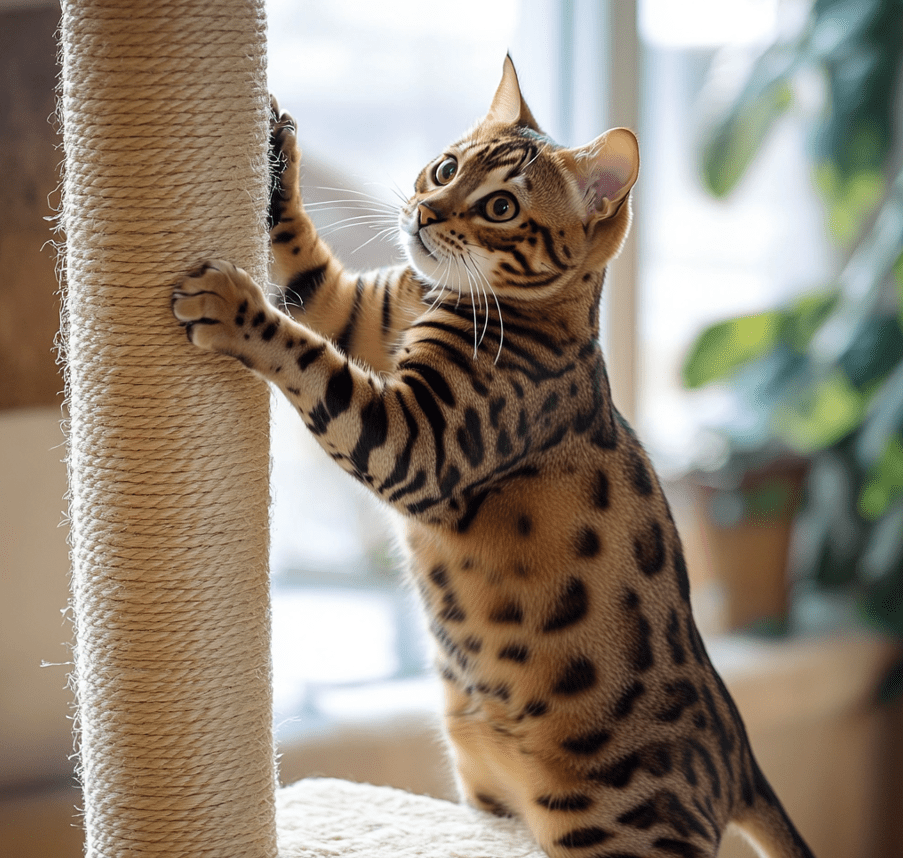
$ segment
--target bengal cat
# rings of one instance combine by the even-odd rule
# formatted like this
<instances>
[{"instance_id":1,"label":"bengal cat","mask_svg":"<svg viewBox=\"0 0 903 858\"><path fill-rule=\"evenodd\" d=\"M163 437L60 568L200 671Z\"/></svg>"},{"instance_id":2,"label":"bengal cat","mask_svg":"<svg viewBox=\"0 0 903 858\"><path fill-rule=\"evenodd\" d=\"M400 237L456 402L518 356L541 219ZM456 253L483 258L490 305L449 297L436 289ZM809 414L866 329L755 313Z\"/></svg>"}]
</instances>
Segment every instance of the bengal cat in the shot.
<instances>
[{"instance_id":1,"label":"bengal cat","mask_svg":"<svg viewBox=\"0 0 903 858\"><path fill-rule=\"evenodd\" d=\"M580 149L561 148L540 130L522 98L510 57L487 116L422 171L398 221L408 265L359 275L347 273L318 236L302 205L299 183L300 155L291 118L274 105L273 146L283 167L271 197L271 239L284 313L269 305L260 286L227 261L207 261L176 286L173 309L195 346L236 358L281 389L331 458L404 516L411 572L426 610L446 697L446 725L463 797L495 815L520 815L552 858L713 857L727 823L738 824L768 857L812 858L754 760L738 711L708 658L691 614L687 569L670 511L644 451L613 405L598 337L598 311L606 266L621 249L631 221L629 195L640 167L636 138L627 129L613 129Z\"/></svg>"}]
</instances>

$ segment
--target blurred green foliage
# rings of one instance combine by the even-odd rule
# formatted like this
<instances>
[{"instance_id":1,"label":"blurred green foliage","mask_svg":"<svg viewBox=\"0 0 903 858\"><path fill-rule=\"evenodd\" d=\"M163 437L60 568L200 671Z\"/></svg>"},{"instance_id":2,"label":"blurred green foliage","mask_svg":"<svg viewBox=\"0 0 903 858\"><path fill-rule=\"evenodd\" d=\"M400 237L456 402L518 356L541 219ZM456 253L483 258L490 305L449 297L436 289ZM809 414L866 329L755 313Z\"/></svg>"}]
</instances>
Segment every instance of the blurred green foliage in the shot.
<instances>
[{"instance_id":1,"label":"blurred green foliage","mask_svg":"<svg viewBox=\"0 0 903 858\"><path fill-rule=\"evenodd\" d=\"M686 360L682 376L690 389L716 382L727 383L757 419L740 427L724 427L736 459L746 467L759 467L788 452L805 456L810 463L805 501L797 522L801 573L825 588L848 587L857 592L864 616L878 627L903 637L903 170L903 130L895 113L903 60L903 0L814 0L806 25L795 38L772 45L754 64L736 98L713 120L702 150L702 178L713 195L725 196L737 185L776 122L792 105L799 76L817 74L823 83L824 109L811 123L813 178L823 199L830 231L849 256L846 265L822 291L762 313L719 322L700 333ZM903 692L903 663L889 674L880 692L886 699Z\"/></svg>"},{"instance_id":2,"label":"blurred green foliage","mask_svg":"<svg viewBox=\"0 0 903 858\"><path fill-rule=\"evenodd\" d=\"M826 110L813 129L812 142L816 180L830 210L829 222L837 225L838 237L853 239L885 188L884 164L895 143L894 100L903 49L903 4L898 0L814 0L807 24L794 40L776 43L759 58L735 100L713 124L703 153L703 177L711 191L720 197L734 189L776 121L794 102L794 82L803 70L814 71L824 83Z\"/></svg>"}]
</instances>

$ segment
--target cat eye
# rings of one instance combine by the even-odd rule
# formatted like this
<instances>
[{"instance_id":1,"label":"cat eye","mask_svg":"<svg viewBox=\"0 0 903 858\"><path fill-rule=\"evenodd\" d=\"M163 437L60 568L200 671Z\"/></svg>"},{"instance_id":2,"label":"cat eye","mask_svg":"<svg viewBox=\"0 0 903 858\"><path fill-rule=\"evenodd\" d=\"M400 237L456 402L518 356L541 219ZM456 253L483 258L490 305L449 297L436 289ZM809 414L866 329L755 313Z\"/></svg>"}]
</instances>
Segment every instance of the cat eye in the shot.
<instances>
[{"instance_id":1,"label":"cat eye","mask_svg":"<svg viewBox=\"0 0 903 858\"><path fill-rule=\"evenodd\" d=\"M519 210L518 204L516 200L511 194L504 192L500 192L491 195L484 200L482 206L483 215L486 219L496 222L503 222L511 220L518 214Z\"/></svg>"},{"instance_id":2,"label":"cat eye","mask_svg":"<svg viewBox=\"0 0 903 858\"><path fill-rule=\"evenodd\" d=\"M453 179L457 172L457 160L453 157L449 156L439 164L435 171L435 179L438 184L442 185L446 185Z\"/></svg>"}]
</instances>

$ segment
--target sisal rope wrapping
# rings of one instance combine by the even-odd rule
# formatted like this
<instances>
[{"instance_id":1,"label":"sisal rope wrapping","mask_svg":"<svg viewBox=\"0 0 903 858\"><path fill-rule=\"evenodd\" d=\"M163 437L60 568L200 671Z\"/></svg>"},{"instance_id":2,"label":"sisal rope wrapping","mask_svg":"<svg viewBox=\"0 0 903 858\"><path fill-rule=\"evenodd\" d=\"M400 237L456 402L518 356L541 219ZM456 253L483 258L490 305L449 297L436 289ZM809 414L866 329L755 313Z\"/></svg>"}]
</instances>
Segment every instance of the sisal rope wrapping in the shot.
<instances>
[{"instance_id":1,"label":"sisal rope wrapping","mask_svg":"<svg viewBox=\"0 0 903 858\"><path fill-rule=\"evenodd\" d=\"M268 392L263 384L231 359L204 354L191 347L170 312L170 290L179 277L208 255L231 259L266 282L267 110L263 0L167 0L137 4L128 0L64 0L61 43L65 170L62 221L66 234L65 346L71 428L69 454L76 695L88 858L107 856L271 856L276 854L268 590Z\"/></svg>"}]
</instances>

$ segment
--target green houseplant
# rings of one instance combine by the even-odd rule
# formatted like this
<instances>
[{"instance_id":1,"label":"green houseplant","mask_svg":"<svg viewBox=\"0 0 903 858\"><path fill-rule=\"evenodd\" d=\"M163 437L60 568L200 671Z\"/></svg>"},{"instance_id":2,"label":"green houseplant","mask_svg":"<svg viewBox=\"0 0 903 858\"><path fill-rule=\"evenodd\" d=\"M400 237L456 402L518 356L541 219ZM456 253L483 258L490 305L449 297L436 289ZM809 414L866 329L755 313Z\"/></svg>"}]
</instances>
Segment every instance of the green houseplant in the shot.
<instances>
[{"instance_id":1,"label":"green houseplant","mask_svg":"<svg viewBox=\"0 0 903 858\"><path fill-rule=\"evenodd\" d=\"M811 145L814 178L825 204L828 223L847 260L832 282L790 304L713 325L698 335L682 370L688 388L725 383L755 418L741 427L721 426L728 445L727 470L748 471L791 455L808 461L806 489L797 524L799 574L825 588L847 588L855 593L864 616L875 625L903 638L903 171L903 117L894 114L903 58L903 2L899 0L814 0L806 23L795 37L772 45L754 64L737 96L711 123L702 151L702 175L711 193L723 197L735 187L771 129L793 101L797 75L816 73L824 84L824 110L812 126ZM903 692L903 661L886 679L881 693L888 697Z\"/></svg>"}]
</instances>

